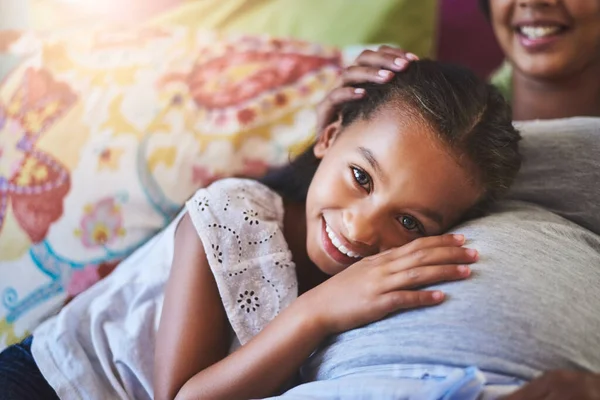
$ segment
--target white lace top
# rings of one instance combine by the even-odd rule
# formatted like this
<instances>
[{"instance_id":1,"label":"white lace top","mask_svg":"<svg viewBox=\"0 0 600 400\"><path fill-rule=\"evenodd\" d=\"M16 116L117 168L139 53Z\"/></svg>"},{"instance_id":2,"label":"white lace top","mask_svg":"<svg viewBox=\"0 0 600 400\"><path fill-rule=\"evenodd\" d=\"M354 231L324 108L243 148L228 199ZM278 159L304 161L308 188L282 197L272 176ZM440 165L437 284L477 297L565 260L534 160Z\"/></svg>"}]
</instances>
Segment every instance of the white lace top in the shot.
<instances>
[{"instance_id":1,"label":"white lace top","mask_svg":"<svg viewBox=\"0 0 600 400\"><path fill-rule=\"evenodd\" d=\"M154 349L164 297L165 286L169 277L174 249L175 231L184 211L170 225L121 263L113 273L74 299L55 317L48 320L34 331L32 349L34 358L41 372L62 400L115 399L132 399L149 400L153 398ZM254 181L235 179L226 179L200 190L187 202L187 210L203 243L210 267L214 274L229 321L236 336L231 349L245 343L260 331L297 297L297 280L290 252L282 234L283 208L282 199L267 187Z\"/></svg>"},{"instance_id":2,"label":"white lace top","mask_svg":"<svg viewBox=\"0 0 600 400\"><path fill-rule=\"evenodd\" d=\"M186 204L188 213L202 241L209 264L214 276L230 323L239 341L242 345L258 333L297 297L297 280L292 256L282 232L284 211L281 197L263 184L252 180L238 179L225 179L216 182L205 189L200 189Z\"/></svg>"}]
</instances>

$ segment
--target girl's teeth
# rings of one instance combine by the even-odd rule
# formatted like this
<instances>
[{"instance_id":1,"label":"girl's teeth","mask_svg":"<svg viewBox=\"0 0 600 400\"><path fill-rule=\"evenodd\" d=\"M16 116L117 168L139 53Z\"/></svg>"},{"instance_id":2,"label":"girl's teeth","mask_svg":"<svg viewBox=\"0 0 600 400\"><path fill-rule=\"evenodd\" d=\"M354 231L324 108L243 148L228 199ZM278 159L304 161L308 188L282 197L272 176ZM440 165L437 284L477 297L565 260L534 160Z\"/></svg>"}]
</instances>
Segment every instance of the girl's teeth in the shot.
<instances>
[{"instance_id":1,"label":"girl's teeth","mask_svg":"<svg viewBox=\"0 0 600 400\"><path fill-rule=\"evenodd\" d=\"M360 258L360 256L346 248L335 235L326 223L326 231L328 236L335 247L342 253L350 257L355 258Z\"/></svg>"},{"instance_id":2,"label":"girl's teeth","mask_svg":"<svg viewBox=\"0 0 600 400\"><path fill-rule=\"evenodd\" d=\"M337 237L333 237L332 241L336 248L338 248L340 251L341 244L339 240L338 241Z\"/></svg>"},{"instance_id":3,"label":"girl's teeth","mask_svg":"<svg viewBox=\"0 0 600 400\"><path fill-rule=\"evenodd\" d=\"M521 33L531 39L535 39L543 37L549 36L558 32L561 28L557 26L524 26L520 28Z\"/></svg>"}]
</instances>

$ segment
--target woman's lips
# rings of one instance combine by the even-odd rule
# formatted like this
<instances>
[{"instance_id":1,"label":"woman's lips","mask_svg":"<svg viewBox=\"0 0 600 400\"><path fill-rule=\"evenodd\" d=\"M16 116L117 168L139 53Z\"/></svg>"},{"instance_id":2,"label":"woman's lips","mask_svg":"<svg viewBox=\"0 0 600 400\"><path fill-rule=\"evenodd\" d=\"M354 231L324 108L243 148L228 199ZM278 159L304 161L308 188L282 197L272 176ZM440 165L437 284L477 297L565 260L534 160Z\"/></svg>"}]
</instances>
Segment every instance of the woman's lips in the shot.
<instances>
[{"instance_id":1,"label":"woman's lips","mask_svg":"<svg viewBox=\"0 0 600 400\"><path fill-rule=\"evenodd\" d=\"M520 26L515 29L515 33L521 46L530 52L540 52L548 50L556 43L562 39L567 31L567 27L555 25L557 26Z\"/></svg>"},{"instance_id":2,"label":"woman's lips","mask_svg":"<svg viewBox=\"0 0 600 400\"><path fill-rule=\"evenodd\" d=\"M561 39L561 35L554 35L536 38L530 38L525 36L521 34L518 34L518 39L522 47L526 49L531 52L540 52L548 50L557 42Z\"/></svg>"}]
</instances>

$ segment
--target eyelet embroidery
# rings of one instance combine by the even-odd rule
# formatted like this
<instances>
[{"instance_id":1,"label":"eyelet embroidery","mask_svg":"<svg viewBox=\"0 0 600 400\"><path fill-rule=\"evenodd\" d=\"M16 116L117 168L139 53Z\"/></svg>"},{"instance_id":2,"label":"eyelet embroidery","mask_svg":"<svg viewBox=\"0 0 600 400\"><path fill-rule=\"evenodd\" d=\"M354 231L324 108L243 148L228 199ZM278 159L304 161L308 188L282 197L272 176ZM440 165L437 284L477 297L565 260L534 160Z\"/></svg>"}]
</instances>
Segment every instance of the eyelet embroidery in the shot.
<instances>
[{"instance_id":1,"label":"eyelet embroidery","mask_svg":"<svg viewBox=\"0 0 600 400\"><path fill-rule=\"evenodd\" d=\"M254 224L259 225L258 214L256 211L252 210L245 210L247 211L243 211L244 217L245 215L244 220L248 222L251 226Z\"/></svg>"},{"instance_id":2,"label":"eyelet embroidery","mask_svg":"<svg viewBox=\"0 0 600 400\"><path fill-rule=\"evenodd\" d=\"M290 266L294 266L290 263L286 262L282 262L276 261L275 264L275 266L279 267L281 269L285 268L289 268Z\"/></svg>"},{"instance_id":3,"label":"eyelet embroidery","mask_svg":"<svg viewBox=\"0 0 600 400\"><path fill-rule=\"evenodd\" d=\"M258 304L259 298L256 296L254 291L245 290L244 293L240 293L237 302L239 305L240 309L245 311L246 313L255 312L260 306L259 302Z\"/></svg>"},{"instance_id":4,"label":"eyelet embroidery","mask_svg":"<svg viewBox=\"0 0 600 400\"><path fill-rule=\"evenodd\" d=\"M228 195L225 203L224 210L224 211L228 211L229 205L230 207L231 199Z\"/></svg>"},{"instance_id":5,"label":"eyelet embroidery","mask_svg":"<svg viewBox=\"0 0 600 400\"><path fill-rule=\"evenodd\" d=\"M205 196L197 202L197 207L200 208L201 211L205 211L205 209L209 207L209 199Z\"/></svg>"},{"instance_id":6,"label":"eyelet embroidery","mask_svg":"<svg viewBox=\"0 0 600 400\"><path fill-rule=\"evenodd\" d=\"M228 231L232 236L235 236L236 241L238 249L238 256L237 263L240 263L242 258L242 243L240 237L240 235L234 230L224 225L223 225L215 223L214 224L210 224L206 227L211 228L216 228Z\"/></svg>"},{"instance_id":7,"label":"eyelet embroidery","mask_svg":"<svg viewBox=\"0 0 600 400\"><path fill-rule=\"evenodd\" d=\"M213 251L213 257L220 263L224 262L223 261L222 259L223 255L222 251L220 251L220 247L219 245L211 244Z\"/></svg>"},{"instance_id":8,"label":"eyelet embroidery","mask_svg":"<svg viewBox=\"0 0 600 400\"><path fill-rule=\"evenodd\" d=\"M280 197L259 183L237 179L224 179L198 191L190 205L189 211L196 226L200 221L202 228L197 231L202 241L209 244L206 252L211 270L218 285L220 295L229 321L236 335L242 344L246 342L261 331L282 309L287 307L297 296L297 281L291 254L281 231L283 211Z\"/></svg>"}]
</instances>

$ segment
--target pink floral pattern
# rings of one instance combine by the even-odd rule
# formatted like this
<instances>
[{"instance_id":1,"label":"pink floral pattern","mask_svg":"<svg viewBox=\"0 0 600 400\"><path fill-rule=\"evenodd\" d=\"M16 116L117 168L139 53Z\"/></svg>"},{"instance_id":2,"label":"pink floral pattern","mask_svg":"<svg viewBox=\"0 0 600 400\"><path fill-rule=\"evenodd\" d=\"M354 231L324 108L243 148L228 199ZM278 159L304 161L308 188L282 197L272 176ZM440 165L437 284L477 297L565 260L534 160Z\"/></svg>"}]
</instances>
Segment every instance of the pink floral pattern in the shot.
<instances>
[{"instance_id":1,"label":"pink floral pattern","mask_svg":"<svg viewBox=\"0 0 600 400\"><path fill-rule=\"evenodd\" d=\"M86 207L84 215L80 223L80 229L75 232L80 237L84 246L89 248L105 246L114 241L115 239L124 235L123 220L119 204L112 198L104 198L92 206L90 204Z\"/></svg>"},{"instance_id":2,"label":"pink floral pattern","mask_svg":"<svg viewBox=\"0 0 600 400\"><path fill-rule=\"evenodd\" d=\"M73 297L90 287L100 279L97 267L93 265L89 265L80 270L76 270L72 273L71 278L69 282L67 287L67 291L68 295Z\"/></svg>"}]
</instances>

